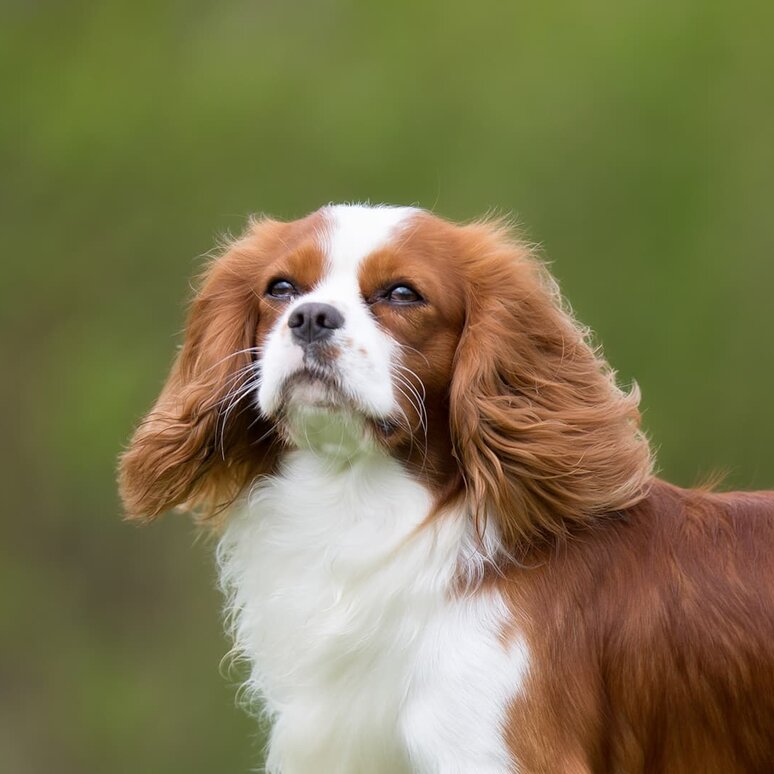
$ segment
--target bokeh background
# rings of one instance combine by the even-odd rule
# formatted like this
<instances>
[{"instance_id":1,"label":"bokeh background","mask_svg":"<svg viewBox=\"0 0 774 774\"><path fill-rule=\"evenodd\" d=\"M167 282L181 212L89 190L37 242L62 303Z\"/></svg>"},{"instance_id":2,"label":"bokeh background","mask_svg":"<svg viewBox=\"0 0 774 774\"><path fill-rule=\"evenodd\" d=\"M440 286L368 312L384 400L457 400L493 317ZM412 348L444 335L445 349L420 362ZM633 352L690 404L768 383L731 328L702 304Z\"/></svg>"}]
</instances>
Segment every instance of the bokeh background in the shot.
<instances>
[{"instance_id":1,"label":"bokeh background","mask_svg":"<svg viewBox=\"0 0 774 774\"><path fill-rule=\"evenodd\" d=\"M0 559L0 770L9 774L107 772L246 773L260 764L258 730L234 702L238 675L219 667L225 653L210 545L179 515L142 529L122 523L114 485L114 462L134 423L156 395L179 338L191 278L220 233L238 231L254 210L292 219L330 201L417 203L452 218L467 219L490 210L513 213L544 252L581 319L593 327L624 382L636 379L642 387L645 426L657 443L662 474L686 486L722 470L730 487L774 487L774 331L774 4L672 0L591 0L581 3L440 0L372 3L338 0L101 0L5 0L0 8L0 319L2 326L0 397L2 532Z\"/></svg>"}]
</instances>

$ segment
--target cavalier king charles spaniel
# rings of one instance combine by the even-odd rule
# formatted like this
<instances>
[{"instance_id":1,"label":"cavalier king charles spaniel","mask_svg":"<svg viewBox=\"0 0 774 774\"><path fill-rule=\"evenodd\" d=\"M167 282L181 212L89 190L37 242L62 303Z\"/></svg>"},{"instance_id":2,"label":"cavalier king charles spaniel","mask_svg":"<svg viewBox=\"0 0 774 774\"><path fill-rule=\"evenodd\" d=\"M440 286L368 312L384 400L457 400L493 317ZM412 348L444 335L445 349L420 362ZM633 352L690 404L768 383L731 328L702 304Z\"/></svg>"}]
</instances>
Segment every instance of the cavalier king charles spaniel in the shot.
<instances>
[{"instance_id":1,"label":"cavalier king charles spaniel","mask_svg":"<svg viewBox=\"0 0 774 774\"><path fill-rule=\"evenodd\" d=\"M175 506L209 517L219 534L218 559L236 651L252 666L247 685L271 719L266 769L284 774L455 774L655 772L695 774L774 771L774 494L684 490L654 477L649 443L639 428L638 390L620 390L608 364L570 313L546 269L501 221L458 225L411 207L331 205L295 222L256 219L206 270L190 311L185 340L160 396L120 461L120 490L129 518L146 521Z\"/></svg>"}]
</instances>

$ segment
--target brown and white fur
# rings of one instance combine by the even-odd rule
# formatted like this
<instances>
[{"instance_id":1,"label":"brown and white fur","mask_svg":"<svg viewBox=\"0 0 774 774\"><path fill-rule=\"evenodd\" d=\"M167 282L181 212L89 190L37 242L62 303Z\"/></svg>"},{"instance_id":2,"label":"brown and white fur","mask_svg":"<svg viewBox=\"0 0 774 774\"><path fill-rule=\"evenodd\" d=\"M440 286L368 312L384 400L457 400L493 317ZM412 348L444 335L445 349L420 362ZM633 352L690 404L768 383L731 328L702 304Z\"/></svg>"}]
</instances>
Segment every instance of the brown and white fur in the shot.
<instances>
[{"instance_id":1,"label":"brown and white fur","mask_svg":"<svg viewBox=\"0 0 774 774\"><path fill-rule=\"evenodd\" d=\"M219 518L219 563L237 650L252 663L249 685L272 718L267 767L272 772L392 773L619 772L774 772L774 495L683 490L654 478L648 442L638 428L638 393L619 390L610 369L565 307L547 270L498 222L457 226L419 209L332 205L290 224L260 218L209 266L190 310L186 338L165 387L121 461L121 491L129 517L147 520L176 505Z\"/></svg>"}]
</instances>

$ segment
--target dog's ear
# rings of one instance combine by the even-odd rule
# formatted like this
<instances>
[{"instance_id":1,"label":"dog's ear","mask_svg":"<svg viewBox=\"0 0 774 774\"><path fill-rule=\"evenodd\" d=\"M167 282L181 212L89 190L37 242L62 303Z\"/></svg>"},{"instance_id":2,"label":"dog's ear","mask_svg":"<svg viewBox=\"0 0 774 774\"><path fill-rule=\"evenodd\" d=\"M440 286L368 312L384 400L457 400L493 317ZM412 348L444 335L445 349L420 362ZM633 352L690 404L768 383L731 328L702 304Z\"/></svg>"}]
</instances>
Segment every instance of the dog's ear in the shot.
<instances>
[{"instance_id":1,"label":"dog's ear","mask_svg":"<svg viewBox=\"0 0 774 774\"><path fill-rule=\"evenodd\" d=\"M256 476L270 468L275 435L255 407L254 393L258 377L256 339L259 305L251 278L255 273L255 255L251 248L260 237L261 222L242 238L236 241L206 269L188 316L184 342L155 405L140 424L119 464L119 489L128 519L149 519L176 505L210 515L231 502Z\"/></svg>"},{"instance_id":2,"label":"dog's ear","mask_svg":"<svg viewBox=\"0 0 774 774\"><path fill-rule=\"evenodd\" d=\"M587 343L586 332L563 307L557 286L546 270L501 224L482 223L466 227L464 264L468 278L466 322L457 350L450 394L451 434L471 510L481 530L487 516L494 516L506 546L515 549L529 541L564 535L593 516L625 508L640 499L652 474L649 444L639 430L638 391L621 392L606 361Z\"/></svg>"}]
</instances>

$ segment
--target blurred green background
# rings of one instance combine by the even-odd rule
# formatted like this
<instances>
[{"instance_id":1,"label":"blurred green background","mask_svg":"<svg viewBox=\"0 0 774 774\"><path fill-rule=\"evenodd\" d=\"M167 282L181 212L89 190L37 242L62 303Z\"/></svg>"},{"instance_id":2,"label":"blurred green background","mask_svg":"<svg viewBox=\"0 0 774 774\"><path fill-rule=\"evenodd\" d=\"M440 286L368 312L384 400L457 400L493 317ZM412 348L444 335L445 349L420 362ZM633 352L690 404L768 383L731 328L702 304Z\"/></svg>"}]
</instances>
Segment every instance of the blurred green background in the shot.
<instances>
[{"instance_id":1,"label":"blurred green background","mask_svg":"<svg viewBox=\"0 0 774 774\"><path fill-rule=\"evenodd\" d=\"M295 218L329 201L416 203L461 220L495 209L514 213L546 255L581 319L593 327L625 382L635 378L643 388L645 425L657 444L662 473L683 485L726 470L728 486L773 487L774 287L774 4L599 0L581 3L273 1L187 2L6 0L0 12L0 205L2 365L0 404L3 536L0 546L0 770L9 774L91 772L246 772L259 764L256 726L235 705L236 674L220 674L225 651L210 546L178 515L141 530L122 523L114 486L114 461L136 420L155 397L178 341L191 277L220 233L238 232L250 211Z\"/></svg>"}]
</instances>

